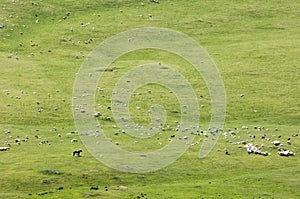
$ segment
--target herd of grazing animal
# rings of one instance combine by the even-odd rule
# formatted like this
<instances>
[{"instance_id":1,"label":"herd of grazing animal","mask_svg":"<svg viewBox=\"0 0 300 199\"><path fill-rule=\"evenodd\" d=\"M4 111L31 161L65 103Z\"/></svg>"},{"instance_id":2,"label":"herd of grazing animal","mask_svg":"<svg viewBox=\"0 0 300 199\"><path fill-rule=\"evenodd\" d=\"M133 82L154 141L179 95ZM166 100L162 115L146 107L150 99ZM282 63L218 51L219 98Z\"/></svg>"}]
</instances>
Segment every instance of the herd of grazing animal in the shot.
<instances>
[{"instance_id":1,"label":"herd of grazing animal","mask_svg":"<svg viewBox=\"0 0 300 199\"><path fill-rule=\"evenodd\" d=\"M226 141L233 145L238 145L238 148L245 148L248 154L256 154L264 156L269 156L272 154L265 149L268 148L271 150L277 150L277 154L281 156L294 156L296 153L287 148L294 147L294 150L298 151L299 149L296 145L292 146L292 137L296 138L299 134L294 134L287 138L285 138L281 135L275 135L278 133L271 135L270 129L263 127L254 127L254 133L249 131L249 127L243 126L241 131L237 128L233 129L235 130L228 129L228 132L224 132L223 135ZM241 141L232 141L240 138L245 134L249 138ZM225 148L225 154L229 156L229 150ZM278 131L278 127L273 130ZM261 136L257 135L261 133ZM253 144L256 142L258 144Z\"/></svg>"},{"instance_id":2,"label":"herd of grazing animal","mask_svg":"<svg viewBox=\"0 0 300 199\"><path fill-rule=\"evenodd\" d=\"M274 129L273 136L271 130L267 128L254 126L251 131L247 126L242 126L241 129L237 128L228 129L227 133L221 129L218 130L218 133L222 133L227 143L234 145L238 145L238 148L244 148L248 154L256 154L264 156L269 156L272 154L266 150L267 147L274 152L274 149L277 149L276 153L280 156L293 156L297 154L293 150L299 151L294 140L298 137L298 133L290 135L286 138L287 132L284 136L282 135L278 135L279 130L276 128ZM208 128L208 131L200 130L199 131L197 127L197 133L193 130L194 135L204 136L200 140L193 143L191 143L187 136L181 137L177 137L177 132L180 128L180 122L176 121L173 123L175 124L174 128L168 125L167 127L160 126L159 130L163 131L168 130L173 132L168 139L169 142L175 139L181 139L191 146L198 145L203 139L205 140L212 133ZM2 134L0 129L0 143L4 140L4 146L0 146L0 152L11 151L12 153L13 143L20 145L29 140L29 136L26 135L25 138L21 138L20 136L12 135L11 131L6 129L3 134ZM35 135L31 137L39 141L39 145L51 145L51 142L47 139L42 139L41 141L41 136ZM76 139L75 139L73 134L77 132L70 132L66 134L66 138L70 140L71 143L75 143L80 142ZM77 149L72 152L74 157L81 157L82 150ZM233 149L229 147L226 147L225 152L226 155L233 155ZM95 119L97 119L103 115L99 112L96 112L91 116ZM34 104L39 105L33 110L43 111L39 108L42 104L39 101ZM10 90L4 90L3 92L8 96L12 97ZM57 134L57 136L62 143L64 141L61 133ZM110 122L113 120L109 117L101 118L105 121ZM21 94L26 94L26 91L21 91ZM120 132L118 132L113 135L118 136ZM246 138L242 139L242 135L246 135ZM138 125L134 128L143 128ZM1 135L3 135L5 140L1 139ZM118 126L113 125L114 130ZM15 99L20 100L22 96ZM116 145L119 145L119 142L115 142ZM36 91L32 93L36 96ZM54 126L53 129L55 131L57 130ZM151 90L147 92L151 94ZM111 109L111 106L106 109ZM56 92L60 92L57 89ZM47 95L49 98L50 94Z\"/></svg>"},{"instance_id":3,"label":"herd of grazing animal","mask_svg":"<svg viewBox=\"0 0 300 199\"><path fill-rule=\"evenodd\" d=\"M19 137L21 136L16 136L16 139L13 137L10 130L5 130L6 137L6 141L4 141L4 144L5 146L0 147L0 151L10 151L13 145L11 141L13 141L18 145L22 145L22 142L28 142L29 138L29 137L27 134L24 139L20 139ZM32 138L39 141L38 145L43 145L48 144L46 145L51 145L51 143L47 140L49 139L41 139L41 136L37 135L34 135ZM81 157L81 153L84 151L80 149L81 150L74 150L73 152L73 156L77 157ZM76 134L75 130L74 132L68 133L66 134L66 138L70 138L72 136L70 135ZM72 140L71 138L71 143L76 142L78 142L78 140L74 138ZM63 136L60 134L56 135L60 138ZM1 140L1 136L0 138Z\"/></svg>"},{"instance_id":4,"label":"herd of grazing animal","mask_svg":"<svg viewBox=\"0 0 300 199\"><path fill-rule=\"evenodd\" d=\"M255 154L265 156L269 156L272 154L266 150L267 146L271 150L277 150L277 155L286 157L295 155L297 154L289 149L294 146L294 150L298 151L298 147L293 144L292 136L294 140L299 134L294 134L287 138L283 138L283 136L279 135L270 135L270 133L267 133L268 129L266 131L262 132L265 129L262 127L254 127L256 135L249 131L248 127L243 126L241 132L238 128L230 129L226 132L221 131L227 143L234 145L238 145L238 148L245 148L248 155ZM9 130L5 130L5 134L10 135L5 138L14 140L17 145L23 145L20 143L29 141L29 137L27 134L24 139L20 139L18 135L16 139L14 139ZM10 151L12 145L9 140L6 140L3 147L0 147L0 151ZM78 139L72 138L76 132L71 132L66 134L66 138L70 139L71 143L78 143ZM43 145L46 144L51 145L47 139L40 140L41 136L36 135L32 138L39 140L39 145ZM80 157L83 150L79 149L72 152L73 157ZM230 155L234 154L232 149L225 148L225 154ZM234 142L234 140L240 139L246 133L248 139L243 140ZM204 136L206 138L208 132L201 130L199 134ZM175 135L171 135L171 139L180 139ZM62 134L58 134L57 137L62 138ZM261 142L264 144L254 144ZM189 145L194 146L194 143ZM275 131L279 131L276 128ZM96 115L101 115L97 113ZM181 139L185 139L184 137Z\"/></svg>"}]
</instances>

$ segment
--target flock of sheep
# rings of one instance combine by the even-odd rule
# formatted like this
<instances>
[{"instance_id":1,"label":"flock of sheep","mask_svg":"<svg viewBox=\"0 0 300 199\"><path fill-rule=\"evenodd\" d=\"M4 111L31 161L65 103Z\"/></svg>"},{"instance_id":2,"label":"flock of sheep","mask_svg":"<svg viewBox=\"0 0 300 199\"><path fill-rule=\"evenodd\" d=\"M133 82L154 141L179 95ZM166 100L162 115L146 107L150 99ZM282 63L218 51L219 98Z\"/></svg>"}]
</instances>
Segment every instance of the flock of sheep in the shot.
<instances>
[{"instance_id":1,"label":"flock of sheep","mask_svg":"<svg viewBox=\"0 0 300 199\"><path fill-rule=\"evenodd\" d=\"M50 142L48 138L43 138L43 136L37 135L30 136L26 135L24 138L20 138L22 137L18 135L14 135L14 133L9 130L6 129L4 133L5 135L4 137L5 141L2 140L3 136L0 135L0 141L3 141L3 146L0 145L0 151L8 151L12 148L19 145L24 145L21 143L26 143L31 141L28 140L34 140L33 142L39 145L53 145L51 144L55 142L55 139L51 138L52 141ZM77 132L73 131L75 132L66 133L65 137L64 135L63 137L60 133L56 135L59 139L58 142L61 143L65 141L66 140L62 138L65 138L71 142L69 143L76 143L79 141L73 137L77 137ZM79 157L82 150L74 150L73 152L73 156L75 156Z\"/></svg>"},{"instance_id":2,"label":"flock of sheep","mask_svg":"<svg viewBox=\"0 0 300 199\"><path fill-rule=\"evenodd\" d=\"M241 130L234 128L234 130L229 129L226 132L220 129L219 130L225 140L226 145L228 146L225 150L225 155L231 155L234 150L239 149L244 149L247 154L255 154L265 156L269 156L272 154L268 150L272 151L276 150L278 155L283 156L293 156L297 154L289 149L292 147L297 151L300 149L292 144L292 139L297 139L298 134L293 134L287 137L282 136L277 134L271 133L268 128L260 127L254 127L254 132L249 131L248 127L243 126ZM9 151L13 144L19 145L23 142L28 142L30 136L26 135L24 138L20 138L20 136L13 136L10 130L5 130L4 132L6 140L3 143L4 145L0 147L0 151ZM197 130L196 136L200 136L199 141L194 142L190 142L188 136L182 137L177 137L176 128L167 127L169 131L174 131L174 134L169 136L168 141L172 141L174 139L179 139L186 140L186 143L191 146L194 146L204 140L210 135L210 131ZM74 137L78 137L77 132L66 132L65 138L67 138L70 143L76 143L79 141ZM42 145L46 144L51 145L50 141L47 139L42 139L43 136L35 135L31 137L39 141L38 144ZM73 150L73 156L77 156L79 157L82 150ZM101 115L98 111L92 116L97 119ZM63 142L62 138L63 136L58 132L57 137L61 140L58 142ZM229 145L238 146L234 148L228 149ZM116 126L114 125L111 127L115 130ZM114 136L119 136L115 132ZM278 132L277 127L274 131ZM54 127L54 133L56 130Z\"/></svg>"},{"instance_id":3,"label":"flock of sheep","mask_svg":"<svg viewBox=\"0 0 300 199\"><path fill-rule=\"evenodd\" d=\"M219 130L228 146L225 149L225 154L228 155L234 154L234 148L228 149L232 145L237 145L239 149L244 149L247 154L255 154L265 156L270 156L271 154L269 151L277 150L276 153L281 156L293 156L297 153L293 151L298 151L298 147L294 144L293 139L297 139L298 135L297 133L291 134L287 137L287 133L278 136L279 131L277 127L273 130L263 127L254 127L251 129L242 125L241 129L237 128L231 128L227 131L220 129ZM19 145L23 142L28 142L29 138L37 140L39 145L51 145L53 139L53 135L50 139L37 135L30 136L26 135L22 138L19 136L6 129L2 135L5 135L2 141L0 133L0 142L3 146L0 145L0 151L9 151L13 144ZM191 141L188 136L182 137L178 136L178 130L180 126L180 122L174 121L175 126L171 127L171 126L162 127L160 130L170 134L165 143L167 143L175 139L181 139L191 146L200 145L200 142L206 139L210 133L210 131L201 130L197 129L196 136L200 136L199 140ZM70 143L77 143L77 132L66 132L65 136L62 135L63 131L58 131L55 127L50 131L57 132L56 138L61 142L66 141L62 138L67 138ZM95 112L91 117L91 119L98 119L102 118L103 122L111 123L112 121L99 112ZM22 99L22 94L26 94L26 92L22 91L20 96L13 96L10 90L7 89L3 91L6 96L18 100ZM40 101L35 103L36 107L33 109L40 115L44 110ZM113 132L116 132L111 136L115 136L112 140L118 136L117 125L112 125L111 127ZM80 156L79 150L74 148L75 152L74 156ZM164 138L157 140L159 145L161 145ZM13 104L7 104L8 109ZM123 134L127 133L122 130L119 130ZM119 142L115 142L116 146L120 144ZM33 96L38 93L33 92ZM108 106L108 110L112 109ZM46 96L51 96L51 93ZM57 89L56 92L60 92Z\"/></svg>"},{"instance_id":4,"label":"flock of sheep","mask_svg":"<svg viewBox=\"0 0 300 199\"><path fill-rule=\"evenodd\" d=\"M15 24L9 25L7 24L11 21L16 19L20 19L22 18L14 14L16 13L11 13L8 17L4 18L3 16L2 20L3 22L4 23L0 24L0 29L4 29L8 28L12 33L16 30L14 28ZM33 51L38 51L37 50L39 46L39 54L44 54L45 52L50 53L53 51L50 49L46 50L46 49L42 50L40 49L39 44L30 39L30 40L29 44L32 48L34 50L27 56L32 58L36 56L38 53ZM94 40L93 38L89 38L85 40L81 41L74 41L73 38L65 38L63 37L59 40L62 42L68 42L72 44L73 45L90 44ZM21 59L20 58L18 52L13 52L15 53L9 53L6 57L11 59L14 58L17 60ZM71 15L71 13L70 12L66 12L61 18L58 22L62 22L67 20ZM80 25L81 29L85 29L87 27L91 25L91 22L81 22ZM74 56L77 59L83 58L85 57L84 53L81 51ZM39 24L40 20L38 14L33 15L35 16L34 20L32 24ZM148 0L148 2L157 4L161 3L157 0ZM34 8L40 6L39 3L32 2L31 4ZM18 35L22 36L26 34L26 32L20 31ZM23 42L19 42L19 47L24 47L25 44ZM74 28L70 26L69 30L74 33ZM145 6L145 3L141 1L140 6L143 7ZM93 16L98 17L102 15L94 13ZM152 14L150 13L146 15L150 18L152 18ZM91 30L94 31L96 27L92 27ZM14 4L18 2L13 0L12 3ZM143 15L144 14L140 14L137 16L142 17ZM12 35L8 34L7 36L8 38ZM25 25L21 25L25 28L27 26ZM121 14L124 10L120 10Z\"/></svg>"},{"instance_id":5,"label":"flock of sheep","mask_svg":"<svg viewBox=\"0 0 300 199\"><path fill-rule=\"evenodd\" d=\"M256 154L264 156L269 156L272 154L265 148L273 149L277 149L277 154L281 156L294 156L296 153L286 148L292 145L291 137L297 137L299 134L295 134L281 141L277 140L282 137L277 135L277 139L275 139L276 135L269 136L267 135L268 131L265 127L254 127L255 133L257 135L253 135L249 130L248 132L248 127L243 126L241 131L237 128L233 128L236 130L228 130L228 132L223 132L223 136L227 142L233 145L238 145L238 148L244 148L248 154ZM18 145L29 140L29 136L27 136L23 139L20 139L17 135L15 138L12 136L10 131L5 131L6 136L5 139L8 139L3 142L4 146L0 146L0 151L9 151L12 145L11 139ZM240 138L240 134L246 132L248 135L248 139L238 141L234 141ZM39 142L40 145L45 144L51 144L47 139L41 139ZM71 12L66 12L65 16L62 17L62 20L66 20L70 16ZM39 45L30 39L30 47L35 47ZM84 28L90 25L90 21L86 23L81 23L81 28ZM93 117L97 118L101 116L101 112L96 112ZM204 140L207 133L206 131L200 131L199 135L204 135ZM90 38L82 43L88 44L94 40ZM225 152L228 156L232 152L227 148L225 148ZM266 144L255 144L256 140L257 142L260 136L260 142L264 142ZM38 112L44 112L44 107L38 108ZM155 3L159 3L159 0L149 0L150 2ZM77 139L74 138L69 141L72 143L77 142ZM38 15L34 17L36 17L35 23L39 23ZM9 54L7 58L13 58L14 54ZM168 140L176 139L173 134ZM36 139L40 139L41 138L37 135L33 137ZM5 25L0 24L1 29L5 28ZM195 142L190 144L192 145L199 144L199 142ZM9 94L9 90L5 90L4 93ZM32 3L33 7L38 5L36 3ZM65 136L70 137L70 132ZM70 32L74 30L73 28L70 28ZM24 34L23 32L20 32L20 36ZM56 136L61 137L61 133ZM297 146L293 150L298 150ZM144 3L141 3L141 6L144 6ZM148 17L152 17L151 13ZM79 58L78 54L75 58ZM11 16L12 19L15 16ZM8 22L8 19L5 20ZM22 43L19 44L22 46ZM33 56L33 52L31 55ZM15 58L18 59L18 57Z\"/></svg>"},{"instance_id":6,"label":"flock of sheep","mask_svg":"<svg viewBox=\"0 0 300 199\"><path fill-rule=\"evenodd\" d=\"M295 140L297 136L298 138L298 133L289 135L291 136L285 137L273 132L269 129L264 127L254 127L254 132L251 132L248 127L242 125L242 131L237 128L233 131L230 128L228 132L224 132L223 135L226 141L232 145L237 145L237 148L244 148L248 154L255 154L265 156L269 156L272 154L266 150L276 150L278 155L283 156L294 156L296 153L290 150L291 146L297 151L300 149L296 146L293 145L291 141L293 137ZM229 151L226 147L225 151L227 155L229 155ZM278 128L275 128L274 131L278 132ZM235 141L239 139L241 141Z\"/></svg>"}]
</instances>

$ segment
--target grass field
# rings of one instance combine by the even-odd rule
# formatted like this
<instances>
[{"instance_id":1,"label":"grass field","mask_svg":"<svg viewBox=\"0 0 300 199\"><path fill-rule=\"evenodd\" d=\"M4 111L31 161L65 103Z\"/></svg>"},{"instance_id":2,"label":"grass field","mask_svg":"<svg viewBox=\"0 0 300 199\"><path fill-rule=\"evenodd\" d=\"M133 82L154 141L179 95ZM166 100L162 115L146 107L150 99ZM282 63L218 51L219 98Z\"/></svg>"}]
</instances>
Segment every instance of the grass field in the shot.
<instances>
[{"instance_id":1,"label":"grass field","mask_svg":"<svg viewBox=\"0 0 300 199\"><path fill-rule=\"evenodd\" d=\"M162 0L158 3L143 1L115 0L103 1L80 0L76 1L42 0L36 1L2 0L0 7L0 148L10 144L10 151L0 151L0 198L118 198L123 199L146 198L150 199L225 198L300 198L300 160L299 156L300 138L300 87L300 33L300 3L296 1L236 1L204 1ZM218 67L226 89L226 119L223 131L214 148L205 158L199 159L198 152L205 138L203 134L196 135L193 145L174 163L158 171L136 174L123 172L109 168L97 160L89 153L81 141L74 123L72 108L73 87L77 72L84 60L95 47L108 38L121 32L139 27L154 27L169 28L187 35L196 41L205 48ZM147 63L160 62L170 66L182 74L190 83L199 97L200 129L207 131L211 114L211 99L204 80L191 66L187 61L173 54L160 50L146 49L129 53L117 59L104 73L99 84L99 92L95 95L97 104L95 110L102 113L99 122L107 135L123 149L134 151L151 151L167 145L176 125L174 121L180 121L181 113L176 96L160 85L146 85L135 90L130 100L130 114L136 123L146 125L149 121L147 109L154 104L160 104L165 107L168 115L165 130L149 139L137 139L123 133L115 126L111 111L107 107L111 105L111 94L117 81L128 71L136 66ZM270 152L271 156L248 155L241 141L256 144L264 150ZM274 139L283 142L283 147L296 153L295 156L285 157L277 155L278 148L271 143ZM82 157L72 157L72 151L83 149ZM269 140L261 139L264 133ZM225 147L231 155L225 155ZM291 138L291 146L286 142ZM15 139L20 139L20 144L16 143ZM79 142L70 142L76 138ZM99 187L93 191L91 187ZM152 91L150 96L148 90Z\"/></svg>"}]
</instances>

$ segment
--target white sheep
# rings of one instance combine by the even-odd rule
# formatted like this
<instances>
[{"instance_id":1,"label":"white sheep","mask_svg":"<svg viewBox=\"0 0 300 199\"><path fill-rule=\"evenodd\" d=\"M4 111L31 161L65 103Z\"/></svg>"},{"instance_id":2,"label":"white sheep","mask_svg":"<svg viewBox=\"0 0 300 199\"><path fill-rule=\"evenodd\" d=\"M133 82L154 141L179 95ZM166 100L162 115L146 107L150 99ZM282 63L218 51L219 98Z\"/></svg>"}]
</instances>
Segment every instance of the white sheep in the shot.
<instances>
[{"instance_id":1,"label":"white sheep","mask_svg":"<svg viewBox=\"0 0 300 199\"><path fill-rule=\"evenodd\" d=\"M8 147L0 147L0 151L7 151L11 149Z\"/></svg>"},{"instance_id":2,"label":"white sheep","mask_svg":"<svg viewBox=\"0 0 300 199\"><path fill-rule=\"evenodd\" d=\"M101 113L100 112L96 112L95 114L94 112L94 118L97 118L101 116Z\"/></svg>"},{"instance_id":3,"label":"white sheep","mask_svg":"<svg viewBox=\"0 0 300 199\"><path fill-rule=\"evenodd\" d=\"M252 153L261 155L266 156L272 155L270 153L261 151L260 149L255 146L251 143L248 144L244 146L247 150L248 154L252 154Z\"/></svg>"},{"instance_id":4,"label":"white sheep","mask_svg":"<svg viewBox=\"0 0 300 199\"><path fill-rule=\"evenodd\" d=\"M69 137L67 138L71 137L72 134L70 133L66 133L66 137Z\"/></svg>"},{"instance_id":5,"label":"white sheep","mask_svg":"<svg viewBox=\"0 0 300 199\"><path fill-rule=\"evenodd\" d=\"M287 150L281 149L281 151L276 152L281 156L293 156L296 154L294 152Z\"/></svg>"},{"instance_id":6,"label":"white sheep","mask_svg":"<svg viewBox=\"0 0 300 199\"><path fill-rule=\"evenodd\" d=\"M276 140L271 143L276 146L277 146L281 145L281 142Z\"/></svg>"}]
</instances>

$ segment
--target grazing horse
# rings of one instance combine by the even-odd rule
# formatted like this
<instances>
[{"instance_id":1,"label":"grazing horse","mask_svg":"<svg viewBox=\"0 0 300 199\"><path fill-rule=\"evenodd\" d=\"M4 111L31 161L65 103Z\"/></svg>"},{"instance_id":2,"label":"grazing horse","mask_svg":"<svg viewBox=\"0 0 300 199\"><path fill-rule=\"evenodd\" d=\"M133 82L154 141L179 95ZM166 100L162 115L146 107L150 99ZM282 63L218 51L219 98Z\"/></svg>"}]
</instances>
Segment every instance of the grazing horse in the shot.
<instances>
[{"instance_id":1,"label":"grazing horse","mask_svg":"<svg viewBox=\"0 0 300 199\"><path fill-rule=\"evenodd\" d=\"M80 152L81 154L82 150L75 150L77 151L73 151L73 156L77 156L80 157Z\"/></svg>"}]
</instances>

